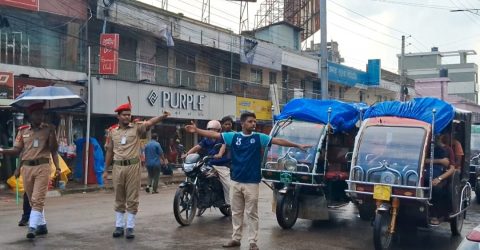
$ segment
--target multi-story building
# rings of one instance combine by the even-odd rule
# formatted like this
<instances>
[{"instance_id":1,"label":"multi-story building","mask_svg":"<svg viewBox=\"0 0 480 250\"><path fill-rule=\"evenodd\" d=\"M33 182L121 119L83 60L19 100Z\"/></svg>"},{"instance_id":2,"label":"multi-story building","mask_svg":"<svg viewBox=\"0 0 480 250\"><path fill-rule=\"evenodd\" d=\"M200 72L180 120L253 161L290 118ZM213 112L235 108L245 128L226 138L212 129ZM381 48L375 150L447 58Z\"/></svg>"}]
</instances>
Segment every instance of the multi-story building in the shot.
<instances>
[{"instance_id":1,"label":"multi-story building","mask_svg":"<svg viewBox=\"0 0 480 250\"><path fill-rule=\"evenodd\" d=\"M406 74L409 78L416 79L426 79L439 77L441 69L448 69L450 81L448 85L448 94L458 96L477 104L478 102L478 66L474 63L467 62L467 57L470 55L476 55L475 50L463 50L444 52L439 51L437 47L433 47L430 52L412 53L405 54L404 58L403 67ZM454 63L450 63L450 57L460 58ZM399 72L401 69L401 55L397 55L399 59ZM448 56L449 61L446 60Z\"/></svg>"}]
</instances>

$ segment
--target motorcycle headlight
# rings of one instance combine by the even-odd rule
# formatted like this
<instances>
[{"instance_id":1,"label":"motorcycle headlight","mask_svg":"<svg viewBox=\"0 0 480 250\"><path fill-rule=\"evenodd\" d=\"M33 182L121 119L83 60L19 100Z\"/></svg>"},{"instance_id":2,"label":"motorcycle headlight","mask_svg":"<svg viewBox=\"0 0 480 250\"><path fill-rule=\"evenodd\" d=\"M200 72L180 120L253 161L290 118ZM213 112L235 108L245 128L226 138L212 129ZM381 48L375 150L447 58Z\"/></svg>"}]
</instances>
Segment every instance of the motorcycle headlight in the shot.
<instances>
[{"instance_id":1,"label":"motorcycle headlight","mask_svg":"<svg viewBox=\"0 0 480 250\"><path fill-rule=\"evenodd\" d=\"M183 164L184 173L185 172L187 173L190 172L194 169L195 165L195 163L187 163Z\"/></svg>"}]
</instances>

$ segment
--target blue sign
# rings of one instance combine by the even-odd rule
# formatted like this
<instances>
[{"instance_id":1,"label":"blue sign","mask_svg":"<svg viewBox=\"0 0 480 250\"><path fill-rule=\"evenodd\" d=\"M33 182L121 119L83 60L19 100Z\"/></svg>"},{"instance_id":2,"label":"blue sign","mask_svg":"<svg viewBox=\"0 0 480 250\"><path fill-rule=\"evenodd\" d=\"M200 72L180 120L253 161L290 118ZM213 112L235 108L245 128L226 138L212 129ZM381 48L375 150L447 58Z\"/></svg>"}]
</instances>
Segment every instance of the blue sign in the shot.
<instances>
[{"instance_id":1,"label":"blue sign","mask_svg":"<svg viewBox=\"0 0 480 250\"><path fill-rule=\"evenodd\" d=\"M380 59L372 59L368 61L367 70L366 72L339 64L331 62L328 62L328 77L329 81L335 82L343 85L352 86L359 84L370 86L378 86L380 83L380 76L381 72L380 63Z\"/></svg>"}]
</instances>

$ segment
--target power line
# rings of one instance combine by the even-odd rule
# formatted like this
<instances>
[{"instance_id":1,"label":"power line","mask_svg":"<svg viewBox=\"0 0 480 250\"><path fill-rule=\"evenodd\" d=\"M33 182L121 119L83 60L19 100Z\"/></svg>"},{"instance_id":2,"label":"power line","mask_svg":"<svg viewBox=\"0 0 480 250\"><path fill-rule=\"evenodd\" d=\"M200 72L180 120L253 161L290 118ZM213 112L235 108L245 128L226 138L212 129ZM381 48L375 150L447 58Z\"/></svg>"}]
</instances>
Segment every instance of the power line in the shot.
<instances>
[{"instance_id":1,"label":"power line","mask_svg":"<svg viewBox=\"0 0 480 250\"><path fill-rule=\"evenodd\" d=\"M434 5L419 3L404 2L388 0L370 0L373 1L377 2L386 3L400 5L408 6L413 7L427 8L434 9L445 10L449 10L454 9L450 6L438 5Z\"/></svg>"}]
</instances>

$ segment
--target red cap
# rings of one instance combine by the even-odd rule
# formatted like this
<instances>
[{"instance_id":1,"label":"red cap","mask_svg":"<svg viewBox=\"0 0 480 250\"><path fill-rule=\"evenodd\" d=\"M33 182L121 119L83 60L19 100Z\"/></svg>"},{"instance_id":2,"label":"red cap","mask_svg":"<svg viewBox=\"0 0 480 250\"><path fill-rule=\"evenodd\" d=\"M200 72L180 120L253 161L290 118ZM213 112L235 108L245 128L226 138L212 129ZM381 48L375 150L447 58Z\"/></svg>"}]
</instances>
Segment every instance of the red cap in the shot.
<instances>
[{"instance_id":1,"label":"red cap","mask_svg":"<svg viewBox=\"0 0 480 250\"><path fill-rule=\"evenodd\" d=\"M43 108L45 104L46 103L41 102L43 103L37 103L33 104L26 108L28 113L31 113L35 111L42 110L43 110Z\"/></svg>"},{"instance_id":2,"label":"red cap","mask_svg":"<svg viewBox=\"0 0 480 250\"><path fill-rule=\"evenodd\" d=\"M117 113L119 112L126 111L131 111L131 105L130 103L127 103L123 104L117 107L114 111L114 112L118 112Z\"/></svg>"}]
</instances>

